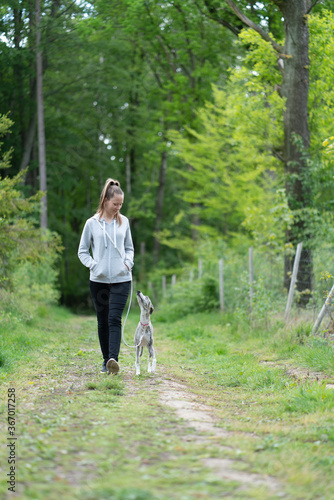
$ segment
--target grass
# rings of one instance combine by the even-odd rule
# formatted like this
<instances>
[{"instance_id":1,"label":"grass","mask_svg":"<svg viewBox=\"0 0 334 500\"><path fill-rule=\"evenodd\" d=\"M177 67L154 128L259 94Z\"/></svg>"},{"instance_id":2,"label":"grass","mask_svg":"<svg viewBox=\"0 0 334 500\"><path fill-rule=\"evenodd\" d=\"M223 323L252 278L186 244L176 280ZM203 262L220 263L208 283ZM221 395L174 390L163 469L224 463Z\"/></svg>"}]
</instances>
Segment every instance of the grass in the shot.
<instances>
[{"instance_id":1,"label":"grass","mask_svg":"<svg viewBox=\"0 0 334 500\"><path fill-rule=\"evenodd\" d=\"M320 385L307 383L293 390L287 404L287 411L294 412L301 414L324 413L333 411L334 407L334 393L332 389L327 389L325 384Z\"/></svg>"},{"instance_id":2,"label":"grass","mask_svg":"<svg viewBox=\"0 0 334 500\"><path fill-rule=\"evenodd\" d=\"M334 396L333 390L326 387L326 382L333 382L332 345L328 342L310 338L310 329L307 325L287 331L277 323L272 329L244 329L246 324L239 325L237 317L199 314L182 319L169 325L168 332L173 341L181 342L184 348L178 353L181 359L178 375L197 387L198 394L214 404L222 426L235 434L228 441L256 471L262 471L286 480L291 498L331 498L334 494L334 483L329 474L334 454L332 438L334 429L332 420ZM315 377L311 372L314 368L320 371ZM292 368L296 370L297 376L291 376ZM301 378L299 370L304 371L305 379Z\"/></svg>"},{"instance_id":3,"label":"grass","mask_svg":"<svg viewBox=\"0 0 334 500\"><path fill-rule=\"evenodd\" d=\"M124 383L121 378L111 377L105 377L99 380L90 380L86 382L87 389L92 390L103 391L107 391L115 396L122 396L124 393Z\"/></svg>"},{"instance_id":4,"label":"grass","mask_svg":"<svg viewBox=\"0 0 334 500\"><path fill-rule=\"evenodd\" d=\"M193 314L171 323L160 322L158 307L154 315L155 338L158 361L158 374L134 377L134 357L123 349L120 360L123 370L117 378L99 374L101 362L97 339L95 318L74 316L64 309L49 308L28 325L18 323L7 329L2 345L5 361L0 367L0 379L2 383L2 414L6 415L5 396L9 387L15 387L17 396L18 476L16 497L24 500L61 499L174 500L191 500L201 498L268 499L281 498L257 485L248 485L240 489L235 481L220 478L203 465L202 458L227 458L234 461L236 469L275 477L283 486L284 498L329 500L334 497L334 481L331 476L334 460L334 429L333 422L334 392L326 387L326 381L332 381L332 347L327 340L311 339L308 328L297 327L289 331L276 324L272 329L250 328L236 317L214 313ZM159 388L162 366L166 377L188 386L198 401L211 406L217 419L217 425L227 431L226 437L211 437L209 447L206 441L196 440L197 433L178 420L173 412L159 401ZM6 448L1 446L0 486L6 492ZM125 332L133 332L138 318L130 315ZM291 368L305 371L306 379L289 375ZM321 381L311 377L313 368L320 371ZM7 436L6 422L1 421L2 439ZM184 440L185 431L195 438Z\"/></svg>"},{"instance_id":5,"label":"grass","mask_svg":"<svg viewBox=\"0 0 334 500\"><path fill-rule=\"evenodd\" d=\"M14 371L22 358L29 359L30 354L34 352L51 340L49 337L52 335L58 335L66 328L67 322L71 316L70 312L66 308L46 306L39 309L38 313L32 320L25 322L19 319L12 313L8 313L0 318L1 333L0 342L0 379L6 377L6 375Z\"/></svg>"},{"instance_id":6,"label":"grass","mask_svg":"<svg viewBox=\"0 0 334 500\"><path fill-rule=\"evenodd\" d=\"M318 338L310 339L308 343L303 348L298 350L298 353L300 357L300 362L302 365L317 371L323 371L329 374L329 375L334 376L334 353L333 344L326 339Z\"/></svg>"},{"instance_id":7,"label":"grass","mask_svg":"<svg viewBox=\"0 0 334 500\"><path fill-rule=\"evenodd\" d=\"M182 431L172 413L160 405L157 390L142 391L142 386L152 378L145 374L131 381L127 380L125 371L117 377L108 377L99 373L101 363L95 330L97 321L93 318L80 318L68 315L57 316L58 311L50 311L50 317L44 317L33 328L36 341L29 352L29 357L16 355L17 367L10 372L2 370L4 392L9 387L15 387L17 398L17 428L20 459L18 464L19 478L16 497L24 499L58 499L60 494L63 499L113 498L138 500L142 498L163 499L180 498L189 499L201 492L218 499L222 486L212 479L199 460L205 452L202 445L182 444ZM0 468L1 489L6 490L6 465ZM133 358L123 355L122 366L130 365L133 373ZM189 477L185 477L185 471L191 471ZM4 455L1 464L7 464ZM46 324L50 330L45 334ZM16 340L21 337L18 331Z\"/></svg>"}]
</instances>

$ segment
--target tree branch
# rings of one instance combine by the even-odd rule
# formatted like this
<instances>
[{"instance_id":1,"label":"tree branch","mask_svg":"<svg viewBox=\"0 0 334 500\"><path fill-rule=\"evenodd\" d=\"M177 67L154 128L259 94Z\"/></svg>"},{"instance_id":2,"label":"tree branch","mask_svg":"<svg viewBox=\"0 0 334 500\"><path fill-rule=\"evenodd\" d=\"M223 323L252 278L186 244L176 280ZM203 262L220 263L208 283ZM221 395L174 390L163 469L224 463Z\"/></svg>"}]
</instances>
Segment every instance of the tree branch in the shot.
<instances>
[{"instance_id":1,"label":"tree branch","mask_svg":"<svg viewBox=\"0 0 334 500\"><path fill-rule=\"evenodd\" d=\"M320 0L314 0L314 1L307 11L306 15L307 14L309 14L315 5L319 3Z\"/></svg>"},{"instance_id":2,"label":"tree branch","mask_svg":"<svg viewBox=\"0 0 334 500\"><path fill-rule=\"evenodd\" d=\"M283 0L271 0L273 4L274 3L281 11L282 7L282 4Z\"/></svg>"},{"instance_id":3,"label":"tree branch","mask_svg":"<svg viewBox=\"0 0 334 500\"><path fill-rule=\"evenodd\" d=\"M142 49L142 52L146 58L151 69L154 75L156 80L159 87L159 88L163 89L164 86L160 77L158 73L155 68L157 68L156 67L151 60L149 54Z\"/></svg>"},{"instance_id":4,"label":"tree branch","mask_svg":"<svg viewBox=\"0 0 334 500\"><path fill-rule=\"evenodd\" d=\"M200 13L209 19L214 20L228 29L234 34L238 36L240 32L240 30L221 18L215 17L203 11L197 1L194 2L198 9ZM209 3L205 0L204 2L209 12L213 10Z\"/></svg>"},{"instance_id":5,"label":"tree branch","mask_svg":"<svg viewBox=\"0 0 334 500\"><path fill-rule=\"evenodd\" d=\"M163 50L166 57L166 59L171 69L175 74L176 71L176 67L174 66L169 53L166 47L165 46L161 35L156 35L156 37L160 44Z\"/></svg>"},{"instance_id":6,"label":"tree branch","mask_svg":"<svg viewBox=\"0 0 334 500\"><path fill-rule=\"evenodd\" d=\"M281 152L277 151L274 149L271 151L273 156L284 164L285 161L283 156Z\"/></svg>"},{"instance_id":7,"label":"tree branch","mask_svg":"<svg viewBox=\"0 0 334 500\"><path fill-rule=\"evenodd\" d=\"M281 54L284 50L282 46L280 45L274 40L259 26L251 20L244 14L239 9L232 0L225 0L226 2L237 16L243 23L251 28L260 34L263 39L271 44L276 51Z\"/></svg>"},{"instance_id":8,"label":"tree branch","mask_svg":"<svg viewBox=\"0 0 334 500\"><path fill-rule=\"evenodd\" d=\"M191 66L192 71L194 71L196 66L195 62L195 58L193 53L191 49L190 41L187 35L189 31L188 22L187 24L186 16L180 5L178 4L174 1L174 6L178 12L179 12L182 17L182 21L184 26L185 34L185 38L187 45L189 58ZM191 73L188 73L188 77L189 75Z\"/></svg>"}]
</instances>

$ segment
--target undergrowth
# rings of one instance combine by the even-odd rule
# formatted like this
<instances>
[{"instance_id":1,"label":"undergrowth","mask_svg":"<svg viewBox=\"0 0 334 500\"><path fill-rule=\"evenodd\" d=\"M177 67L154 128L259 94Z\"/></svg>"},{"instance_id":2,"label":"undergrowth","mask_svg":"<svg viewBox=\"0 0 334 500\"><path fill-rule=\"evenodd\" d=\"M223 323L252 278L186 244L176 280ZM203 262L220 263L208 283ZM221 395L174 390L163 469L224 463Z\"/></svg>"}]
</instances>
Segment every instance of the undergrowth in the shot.
<instances>
[{"instance_id":1,"label":"undergrowth","mask_svg":"<svg viewBox=\"0 0 334 500\"><path fill-rule=\"evenodd\" d=\"M322 372L322 378L330 380L333 374L334 362L333 345L326 340L311 338L309 325L299 325L289 330L277 322L269 328L261 327L255 328L238 315L213 313L207 314L202 313L190 315L168 326L168 336L184 344L187 350L187 365L203 371L217 387L234 388L281 396L281 409L291 412L299 411L303 413L330 410L334 401L334 392L317 383L306 386L290 377L287 368L295 366L305 370L305 379L310 371L315 370Z\"/></svg>"},{"instance_id":2,"label":"undergrowth","mask_svg":"<svg viewBox=\"0 0 334 500\"><path fill-rule=\"evenodd\" d=\"M0 349L0 378L4 378L8 373L12 373L21 362L27 363L31 352L34 352L40 348L45 348L49 343L53 341L52 335L66 332L66 321L70 318L71 314L67 309L59 307L45 305L39 309L31 320L25 321L17 317L12 313L3 314L1 324Z\"/></svg>"}]
</instances>

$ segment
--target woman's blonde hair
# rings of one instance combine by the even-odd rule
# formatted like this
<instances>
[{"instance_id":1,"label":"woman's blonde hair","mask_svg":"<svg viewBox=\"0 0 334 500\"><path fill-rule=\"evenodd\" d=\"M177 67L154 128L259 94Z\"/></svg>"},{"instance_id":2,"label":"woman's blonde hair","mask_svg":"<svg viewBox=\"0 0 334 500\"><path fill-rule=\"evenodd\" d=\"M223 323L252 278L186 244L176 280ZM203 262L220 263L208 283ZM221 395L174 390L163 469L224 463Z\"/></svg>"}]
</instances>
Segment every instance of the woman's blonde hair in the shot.
<instances>
[{"instance_id":1,"label":"woman's blonde hair","mask_svg":"<svg viewBox=\"0 0 334 500\"><path fill-rule=\"evenodd\" d=\"M101 193L100 198L99 205L97 210L97 214L101 217L104 209L104 203L105 199L109 200L111 199L116 195L122 195L124 198L124 194L120 186L120 182L109 177L106 181ZM122 223L122 219L119 213L117 215L117 221L120 226Z\"/></svg>"}]
</instances>

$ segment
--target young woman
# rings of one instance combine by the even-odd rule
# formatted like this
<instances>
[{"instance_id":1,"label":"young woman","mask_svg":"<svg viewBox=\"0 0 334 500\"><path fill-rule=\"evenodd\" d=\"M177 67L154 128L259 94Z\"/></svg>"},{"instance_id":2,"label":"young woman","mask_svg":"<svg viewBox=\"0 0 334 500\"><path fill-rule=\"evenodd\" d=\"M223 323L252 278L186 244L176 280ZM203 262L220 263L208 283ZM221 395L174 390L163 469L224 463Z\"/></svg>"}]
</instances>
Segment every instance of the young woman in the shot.
<instances>
[{"instance_id":1,"label":"young woman","mask_svg":"<svg viewBox=\"0 0 334 500\"><path fill-rule=\"evenodd\" d=\"M130 228L128 219L119 213L125 197L117 180L107 179L101 194L97 213L86 221L82 234L78 251L78 256L83 265L90 269L90 290L97 316L98 334L103 359L102 372L117 374L119 370L118 358L121 341L121 325L122 315L127 301L131 286L134 250Z\"/></svg>"}]
</instances>

